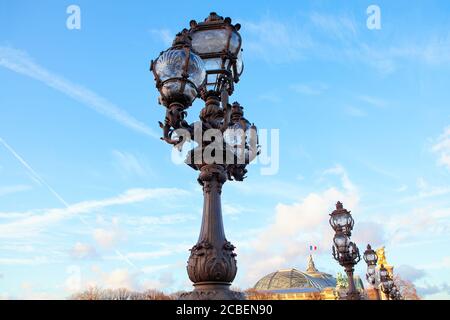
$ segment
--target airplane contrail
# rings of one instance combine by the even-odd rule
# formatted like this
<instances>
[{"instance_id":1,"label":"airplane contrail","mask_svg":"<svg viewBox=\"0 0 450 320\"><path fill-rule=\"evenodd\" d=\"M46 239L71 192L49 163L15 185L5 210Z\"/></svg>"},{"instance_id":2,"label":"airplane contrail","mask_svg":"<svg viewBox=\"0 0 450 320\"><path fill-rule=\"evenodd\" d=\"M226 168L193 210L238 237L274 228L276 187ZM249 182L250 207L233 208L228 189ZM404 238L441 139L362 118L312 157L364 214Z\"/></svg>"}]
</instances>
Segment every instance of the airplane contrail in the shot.
<instances>
[{"instance_id":1,"label":"airplane contrail","mask_svg":"<svg viewBox=\"0 0 450 320\"><path fill-rule=\"evenodd\" d=\"M98 94L80 85L74 83L56 74L51 72L35 62L26 52L9 47L0 46L0 66L22 75L24 75L39 81L56 90L61 92L75 100L82 103L99 113L135 131L153 138L159 139L160 135L156 133L150 128L143 123L131 116L127 112Z\"/></svg>"},{"instance_id":2,"label":"airplane contrail","mask_svg":"<svg viewBox=\"0 0 450 320\"><path fill-rule=\"evenodd\" d=\"M0 137L0 142L13 156L17 161L21 163L34 179L47 188L53 196L68 209L70 209L70 206L59 193L40 176L23 157L16 152L4 139ZM117 249L115 249L115 253L124 261L131 266L137 269L139 269L129 258L124 255ZM79 215L77 215L81 222L90 229L95 230L84 218Z\"/></svg>"}]
</instances>

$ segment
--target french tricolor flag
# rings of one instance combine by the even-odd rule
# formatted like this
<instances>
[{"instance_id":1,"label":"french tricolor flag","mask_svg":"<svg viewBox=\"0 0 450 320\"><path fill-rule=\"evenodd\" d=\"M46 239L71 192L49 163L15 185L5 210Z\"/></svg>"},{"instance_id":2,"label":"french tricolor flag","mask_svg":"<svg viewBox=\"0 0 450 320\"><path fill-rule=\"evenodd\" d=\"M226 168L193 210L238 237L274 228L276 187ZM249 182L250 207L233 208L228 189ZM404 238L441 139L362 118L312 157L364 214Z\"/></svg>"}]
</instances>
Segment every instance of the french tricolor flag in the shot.
<instances>
[{"instance_id":1,"label":"french tricolor flag","mask_svg":"<svg viewBox=\"0 0 450 320\"><path fill-rule=\"evenodd\" d=\"M311 245L310 246L310 251L316 251L317 250L317 246Z\"/></svg>"}]
</instances>

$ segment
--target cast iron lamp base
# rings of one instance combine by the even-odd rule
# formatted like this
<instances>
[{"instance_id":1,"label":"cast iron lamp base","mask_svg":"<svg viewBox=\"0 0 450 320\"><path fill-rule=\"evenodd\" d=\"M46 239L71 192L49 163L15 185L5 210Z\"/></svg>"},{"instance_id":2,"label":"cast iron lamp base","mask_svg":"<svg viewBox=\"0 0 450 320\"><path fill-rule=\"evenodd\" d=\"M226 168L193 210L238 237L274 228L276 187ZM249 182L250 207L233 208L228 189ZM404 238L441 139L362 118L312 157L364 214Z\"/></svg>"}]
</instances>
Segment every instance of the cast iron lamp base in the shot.
<instances>
[{"instance_id":1,"label":"cast iron lamp base","mask_svg":"<svg viewBox=\"0 0 450 320\"><path fill-rule=\"evenodd\" d=\"M182 294L179 298L179 300L244 300L245 296L243 293L235 291L230 290L230 283L212 282L206 282L194 284L195 289L193 291Z\"/></svg>"}]
</instances>

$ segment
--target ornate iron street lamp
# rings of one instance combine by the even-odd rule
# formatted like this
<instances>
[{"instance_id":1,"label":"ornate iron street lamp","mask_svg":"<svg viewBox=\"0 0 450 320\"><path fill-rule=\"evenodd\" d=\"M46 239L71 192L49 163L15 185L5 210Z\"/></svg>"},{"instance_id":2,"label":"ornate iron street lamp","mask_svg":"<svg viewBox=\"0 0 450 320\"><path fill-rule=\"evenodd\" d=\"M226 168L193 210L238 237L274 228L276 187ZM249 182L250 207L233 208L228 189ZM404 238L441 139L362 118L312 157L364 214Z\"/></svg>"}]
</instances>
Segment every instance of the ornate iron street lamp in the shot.
<instances>
[{"instance_id":1,"label":"ornate iron street lamp","mask_svg":"<svg viewBox=\"0 0 450 320\"><path fill-rule=\"evenodd\" d=\"M401 300L403 299L400 291L395 284L394 282L394 286L393 289L390 294L390 298L393 300Z\"/></svg>"},{"instance_id":2,"label":"ornate iron street lamp","mask_svg":"<svg viewBox=\"0 0 450 320\"><path fill-rule=\"evenodd\" d=\"M392 281L388 271L384 266L385 265L381 265L379 270L380 282L380 287L381 291L385 294L388 300L389 300L390 296L390 293L392 289L393 283L393 281Z\"/></svg>"},{"instance_id":3,"label":"ornate iron street lamp","mask_svg":"<svg viewBox=\"0 0 450 320\"><path fill-rule=\"evenodd\" d=\"M212 12L203 22L198 23L194 20L190 22L190 30L185 29L177 35L171 48L161 53L159 57L151 63L151 69L155 76L156 86L160 94L159 102L166 107L166 115L164 123L160 123L163 133L163 140L179 148L187 141L194 140L198 146L189 152L186 161L189 166L200 171L198 181L203 187L204 203L201 229L197 243L192 247L187 267L188 276L194 284L194 290L181 296L181 299L227 300L244 298L242 294L230 290L229 288L237 273L235 247L226 239L223 224L221 204L222 185L228 180L242 181L247 171L246 166L259 154L259 150L256 127L244 117L243 107L238 103L228 104L228 97L233 94L234 87L243 71L241 52L241 37L238 32L240 28L240 24L232 25L230 18L223 18ZM188 109L196 97L201 97L206 104L200 112L200 121L190 124L185 119Z\"/></svg>"},{"instance_id":4,"label":"ornate iron street lamp","mask_svg":"<svg viewBox=\"0 0 450 320\"><path fill-rule=\"evenodd\" d=\"M378 261L378 257L375 251L374 251L369 244L364 254L364 259L367 264L367 271L366 278L368 282L372 285L376 292L378 301L380 299L379 290L380 290L384 293L388 300L390 299L394 300L398 300L402 299L401 294L388 271L383 264L380 267L377 274L376 266Z\"/></svg>"},{"instance_id":5,"label":"ornate iron street lamp","mask_svg":"<svg viewBox=\"0 0 450 320\"><path fill-rule=\"evenodd\" d=\"M394 282L392 277L388 270L383 266L385 265L381 265L379 270L380 284L380 289L385 295L388 301L389 300L401 300L402 298L401 294Z\"/></svg>"},{"instance_id":6,"label":"ornate iron street lamp","mask_svg":"<svg viewBox=\"0 0 450 320\"><path fill-rule=\"evenodd\" d=\"M378 300L380 299L378 287L377 285L376 268L378 257L375 251L371 248L370 244L368 244L366 250L363 255L364 260L367 264L367 269L366 278L368 282L373 288L376 294L376 299Z\"/></svg>"},{"instance_id":7,"label":"ornate iron street lamp","mask_svg":"<svg viewBox=\"0 0 450 320\"><path fill-rule=\"evenodd\" d=\"M354 221L349 210L343 209L343 204L339 201L336 205L336 209L330 215L329 223L335 232L335 235L333 240L334 244L332 248L333 257L340 265L344 267L348 279L349 287L347 294L347 300L360 300L360 294L356 289L353 275L354 273L354 266L359 262L361 258L356 244L350 241L351 232L354 225Z\"/></svg>"}]
</instances>

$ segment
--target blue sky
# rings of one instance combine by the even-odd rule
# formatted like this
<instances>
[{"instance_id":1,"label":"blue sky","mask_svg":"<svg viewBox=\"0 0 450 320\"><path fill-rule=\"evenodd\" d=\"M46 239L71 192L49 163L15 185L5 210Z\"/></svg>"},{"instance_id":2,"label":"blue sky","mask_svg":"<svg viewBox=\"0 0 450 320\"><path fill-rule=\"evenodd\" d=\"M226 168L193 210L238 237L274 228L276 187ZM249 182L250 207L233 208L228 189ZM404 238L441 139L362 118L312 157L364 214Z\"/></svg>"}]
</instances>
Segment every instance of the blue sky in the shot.
<instances>
[{"instance_id":1,"label":"blue sky","mask_svg":"<svg viewBox=\"0 0 450 320\"><path fill-rule=\"evenodd\" d=\"M104 287L160 288L169 292L191 288L185 271L188 249L196 242L201 220L202 196L193 169L172 163L170 147L159 140L160 132L157 122L164 118L164 109L157 104L157 94L148 62L169 46L174 34L189 25L190 19L202 20L213 10L242 24L245 71L231 99L244 105L247 117L261 129L279 130L279 140L269 140L267 151L279 146L279 162L275 174L262 174L266 163L251 165L246 182L227 182L222 193L227 238L238 248L238 275L233 285L246 289L267 273L282 268L304 269L310 243L319 246L315 256L317 268L334 274L341 270L330 254L332 231L327 221L335 202L341 199L357 220L353 237L362 252L369 241L375 246L386 246L388 260L403 277L413 280L424 297L450 299L450 236L450 106L450 38L447 1L322 1L225 1L157 2L61 1L17 1L0 3L0 296L4 298L65 298L78 289L92 284ZM73 3L81 8L81 30L68 30L66 8ZM368 30L366 8L374 3L381 8L381 30ZM189 111L189 121L195 121L203 103L196 101ZM356 271L363 277L365 269L362 261Z\"/></svg>"}]
</instances>

